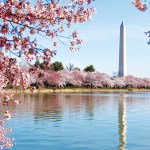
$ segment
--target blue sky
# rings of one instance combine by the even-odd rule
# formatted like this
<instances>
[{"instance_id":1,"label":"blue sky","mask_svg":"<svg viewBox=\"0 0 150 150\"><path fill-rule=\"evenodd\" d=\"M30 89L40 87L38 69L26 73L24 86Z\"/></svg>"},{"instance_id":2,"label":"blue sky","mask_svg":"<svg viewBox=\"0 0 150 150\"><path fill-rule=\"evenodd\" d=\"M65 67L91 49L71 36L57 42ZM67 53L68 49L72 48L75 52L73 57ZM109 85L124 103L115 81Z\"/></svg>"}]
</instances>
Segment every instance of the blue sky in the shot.
<instances>
[{"instance_id":1,"label":"blue sky","mask_svg":"<svg viewBox=\"0 0 150 150\"><path fill-rule=\"evenodd\" d=\"M128 75L132 75L140 77L150 77L150 47L147 43L148 39L144 33L146 31L150 30L150 11L144 12L144 13L139 11L135 8L130 0L113 0L113 2L108 1L104 0L97 0L93 3L97 10L97 14L93 17L93 21L89 21L85 23L75 25L72 30L77 30L80 34L83 39L84 39L84 43L80 51L74 52L70 52L67 48L63 46L59 46L59 48L57 52L57 56L53 58L52 62L56 61L62 61L65 67L68 63L72 63L79 68L84 69L88 65L93 64L97 71L106 73L112 76L113 72L118 72L119 52L119 35L120 25L123 20L126 25L127 31L127 69Z\"/></svg>"}]
</instances>

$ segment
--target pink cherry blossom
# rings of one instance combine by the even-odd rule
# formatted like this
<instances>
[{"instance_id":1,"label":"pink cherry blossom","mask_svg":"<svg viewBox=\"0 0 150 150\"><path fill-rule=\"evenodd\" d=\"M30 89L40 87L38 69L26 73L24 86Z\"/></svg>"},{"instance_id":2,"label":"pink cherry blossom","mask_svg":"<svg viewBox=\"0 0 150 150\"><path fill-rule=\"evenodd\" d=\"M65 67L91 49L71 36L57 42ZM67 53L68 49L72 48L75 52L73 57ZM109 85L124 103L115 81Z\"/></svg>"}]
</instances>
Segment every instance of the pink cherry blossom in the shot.
<instances>
[{"instance_id":1,"label":"pink cherry blossom","mask_svg":"<svg viewBox=\"0 0 150 150\"><path fill-rule=\"evenodd\" d=\"M147 7L145 3L143 2L141 1L143 0L133 0L132 2L135 6L135 7L141 11L143 11L143 12L147 10Z\"/></svg>"},{"instance_id":2,"label":"pink cherry blossom","mask_svg":"<svg viewBox=\"0 0 150 150\"><path fill-rule=\"evenodd\" d=\"M4 114L4 119L7 120L11 119L12 112L8 111L7 110Z\"/></svg>"},{"instance_id":3,"label":"pink cherry blossom","mask_svg":"<svg viewBox=\"0 0 150 150\"><path fill-rule=\"evenodd\" d=\"M20 103L19 100L13 100L14 104L17 105Z\"/></svg>"}]
</instances>

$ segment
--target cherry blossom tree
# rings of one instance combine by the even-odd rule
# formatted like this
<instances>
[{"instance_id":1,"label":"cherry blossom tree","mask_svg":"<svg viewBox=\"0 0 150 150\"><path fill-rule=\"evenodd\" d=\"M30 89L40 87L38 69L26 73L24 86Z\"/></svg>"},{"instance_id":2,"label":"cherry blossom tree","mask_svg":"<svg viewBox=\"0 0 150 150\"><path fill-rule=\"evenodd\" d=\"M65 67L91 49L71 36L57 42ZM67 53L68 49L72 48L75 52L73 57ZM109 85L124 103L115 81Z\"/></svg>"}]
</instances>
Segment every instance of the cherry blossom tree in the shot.
<instances>
[{"instance_id":1,"label":"cherry blossom tree","mask_svg":"<svg viewBox=\"0 0 150 150\"><path fill-rule=\"evenodd\" d=\"M87 73L83 71L81 71L75 70L71 72L72 79L71 82L72 80L71 84L75 86L82 87L86 79L86 75Z\"/></svg>"},{"instance_id":2,"label":"cherry blossom tree","mask_svg":"<svg viewBox=\"0 0 150 150\"><path fill-rule=\"evenodd\" d=\"M143 84L144 88L150 88L150 79L148 78L143 78L142 81L143 79Z\"/></svg>"},{"instance_id":3,"label":"cherry blossom tree","mask_svg":"<svg viewBox=\"0 0 150 150\"><path fill-rule=\"evenodd\" d=\"M98 72L88 72L86 76L86 79L84 85L88 86L92 88L103 87L103 81L104 77L103 79L103 74L102 74Z\"/></svg>"},{"instance_id":4,"label":"cherry blossom tree","mask_svg":"<svg viewBox=\"0 0 150 150\"><path fill-rule=\"evenodd\" d=\"M14 101L14 104L18 104L18 100L13 99L13 93L4 91L4 88L9 84L15 87L18 87L22 89L26 89L30 85L29 79L30 81L29 75L34 76L36 81L38 78L38 82L42 82L42 77L49 78L49 82L55 85L60 85L59 80L55 80L60 78L59 75L53 72L49 76L48 72L44 72L40 71L38 67L32 66L32 63L38 60L42 62L46 67L50 66L50 62L52 57L56 54L56 50L57 45L61 43L67 46L72 51L80 49L80 45L83 42L79 35L77 31L73 31L71 35L63 36L66 29L71 27L72 24L77 23L81 23L88 20L92 20L92 15L96 12L95 8L89 5L93 0L69 0L65 2L61 2L61 0L39 0L35 1L19 0L1 0L0 3L0 82L3 84L0 84L0 93L3 98L3 104L5 107L9 104L9 100ZM0 146L1 149L6 148L10 148L12 140L6 138L4 135L6 132L3 127L3 121L1 121L0 139L2 144L4 144ZM20 59L27 63L30 67L27 72L22 71L17 62ZM45 45L40 42L42 38L46 39L50 42L49 47L45 47ZM4 117L5 120L11 117L11 113L8 111L6 111ZM35 88L33 87L30 91L34 92ZM67 43L62 40L67 39ZM56 79L53 81L54 77Z\"/></svg>"},{"instance_id":5,"label":"cherry blossom tree","mask_svg":"<svg viewBox=\"0 0 150 150\"><path fill-rule=\"evenodd\" d=\"M61 77L61 82L63 82L65 86L70 85L71 84L72 86L72 81L73 77L71 76L71 72L67 70L64 70L60 71L61 76L62 78Z\"/></svg>"},{"instance_id":6,"label":"cherry blossom tree","mask_svg":"<svg viewBox=\"0 0 150 150\"><path fill-rule=\"evenodd\" d=\"M49 84L50 86L57 87L59 88L64 86L64 82L62 82L61 78L62 78L61 74L59 72L48 70L50 71L45 72L44 81L45 82Z\"/></svg>"},{"instance_id":7,"label":"cherry blossom tree","mask_svg":"<svg viewBox=\"0 0 150 150\"><path fill-rule=\"evenodd\" d=\"M111 77L105 74L103 74L103 82L102 80L103 87L108 88L110 88L114 86L114 82Z\"/></svg>"},{"instance_id":8,"label":"cherry blossom tree","mask_svg":"<svg viewBox=\"0 0 150 150\"><path fill-rule=\"evenodd\" d=\"M75 86L79 87L83 86L84 81L85 83L86 72L81 71L77 70L70 71L66 70L62 70L61 72L60 70L61 77L60 81L62 82L64 86Z\"/></svg>"},{"instance_id":9,"label":"cherry blossom tree","mask_svg":"<svg viewBox=\"0 0 150 150\"><path fill-rule=\"evenodd\" d=\"M130 76L126 76L126 79L127 87L136 88L138 88L139 83L139 79L136 77L129 75Z\"/></svg>"},{"instance_id":10,"label":"cherry blossom tree","mask_svg":"<svg viewBox=\"0 0 150 150\"><path fill-rule=\"evenodd\" d=\"M126 85L126 81L124 77L118 77L116 78L115 79L113 85L114 87L119 88L124 88Z\"/></svg>"}]
</instances>

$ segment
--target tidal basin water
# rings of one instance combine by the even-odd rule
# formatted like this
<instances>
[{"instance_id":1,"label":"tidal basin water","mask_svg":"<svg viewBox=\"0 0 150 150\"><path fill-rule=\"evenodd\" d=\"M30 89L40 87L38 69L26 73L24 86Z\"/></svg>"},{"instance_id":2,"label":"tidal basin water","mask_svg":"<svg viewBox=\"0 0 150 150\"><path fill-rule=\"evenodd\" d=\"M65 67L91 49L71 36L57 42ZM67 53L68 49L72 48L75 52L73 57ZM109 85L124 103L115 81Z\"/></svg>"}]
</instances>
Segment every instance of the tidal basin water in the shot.
<instances>
[{"instance_id":1,"label":"tidal basin water","mask_svg":"<svg viewBox=\"0 0 150 150\"><path fill-rule=\"evenodd\" d=\"M9 106L9 109L14 112L13 117L7 124L7 127L13 128L11 136L15 138L16 145L11 150L150 150L150 93L129 93L127 94L21 94L16 97L21 100L21 104L17 106Z\"/></svg>"}]
</instances>

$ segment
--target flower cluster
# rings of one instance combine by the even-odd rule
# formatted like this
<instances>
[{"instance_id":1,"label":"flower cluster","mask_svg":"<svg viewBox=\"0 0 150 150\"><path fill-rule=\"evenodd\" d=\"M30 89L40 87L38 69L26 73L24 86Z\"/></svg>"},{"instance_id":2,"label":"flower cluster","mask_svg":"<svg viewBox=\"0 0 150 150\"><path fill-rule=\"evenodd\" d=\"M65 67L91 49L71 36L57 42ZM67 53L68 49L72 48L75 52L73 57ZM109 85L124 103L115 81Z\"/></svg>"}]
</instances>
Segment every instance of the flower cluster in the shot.
<instances>
[{"instance_id":1,"label":"flower cluster","mask_svg":"<svg viewBox=\"0 0 150 150\"><path fill-rule=\"evenodd\" d=\"M11 129L6 129L4 128L5 122L5 120L0 120L0 143L1 141L0 149L12 148L13 144L12 143L14 139L9 137L7 137L4 135L12 131ZM6 112L4 117L8 116L6 117L9 118L9 112Z\"/></svg>"},{"instance_id":2,"label":"flower cluster","mask_svg":"<svg viewBox=\"0 0 150 150\"><path fill-rule=\"evenodd\" d=\"M140 0L134 0L132 1L136 8L140 10L140 11L144 11L143 12L147 10L147 8L146 3L145 3Z\"/></svg>"},{"instance_id":3,"label":"flower cluster","mask_svg":"<svg viewBox=\"0 0 150 150\"><path fill-rule=\"evenodd\" d=\"M42 48L45 47L38 44L40 42L38 39L40 36L45 37L52 42L52 46L56 46L60 43L64 43L62 38L68 39L69 43L70 50L74 50L79 49L78 45L82 44L82 40L78 34L73 33L72 36L64 36L63 33L66 28L70 28L72 23L81 23L88 20L92 20L92 15L96 12L96 8L87 6L93 1L91 0L71 0L66 2L66 4L60 1L55 2L54 0L50 2L46 1L41 1L31 2L26 0L22 1L18 0L7 0L0 2L0 22L1 20L0 29L0 48L6 52L10 52L18 57L25 57L26 61L31 61L35 59L43 59L47 59L47 55L45 58L45 51L48 51L52 52L52 50L49 50L51 48ZM48 59L53 56L50 54Z\"/></svg>"}]
</instances>

